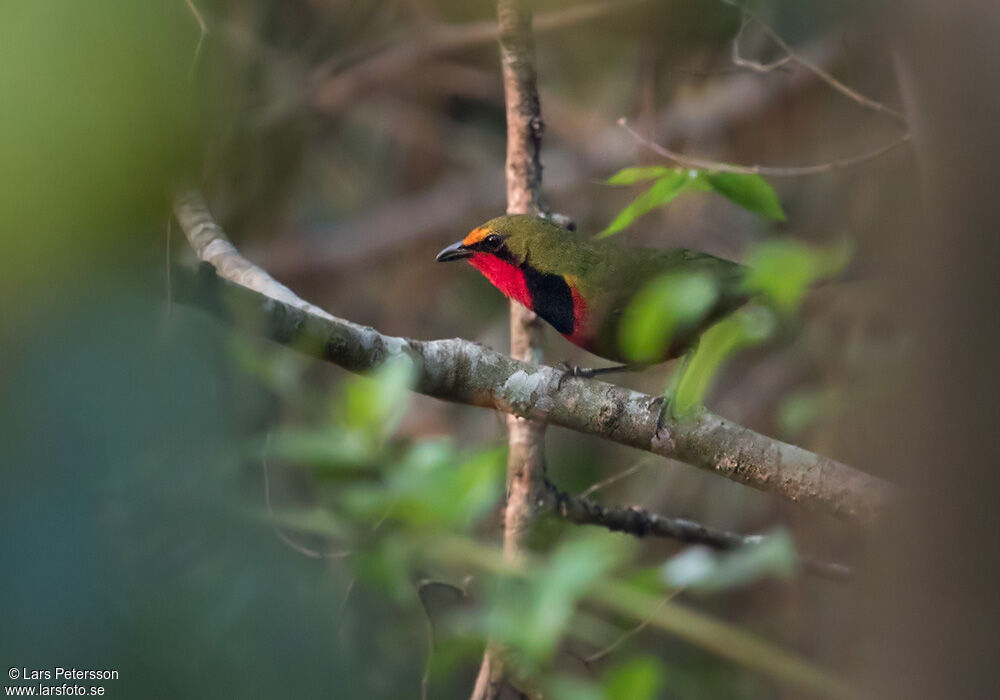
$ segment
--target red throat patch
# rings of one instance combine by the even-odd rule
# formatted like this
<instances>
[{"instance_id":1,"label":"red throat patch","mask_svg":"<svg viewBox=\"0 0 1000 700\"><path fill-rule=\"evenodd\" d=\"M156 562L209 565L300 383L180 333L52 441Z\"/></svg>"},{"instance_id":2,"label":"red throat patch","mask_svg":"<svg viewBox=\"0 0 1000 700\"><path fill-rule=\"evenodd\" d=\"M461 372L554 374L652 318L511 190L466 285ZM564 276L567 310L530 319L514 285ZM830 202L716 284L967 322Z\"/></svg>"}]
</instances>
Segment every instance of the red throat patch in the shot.
<instances>
[{"instance_id":1,"label":"red throat patch","mask_svg":"<svg viewBox=\"0 0 1000 700\"><path fill-rule=\"evenodd\" d=\"M570 289L573 301L574 323L574 330L572 334L565 335L566 339L578 346L589 351L592 349L592 343L589 336L588 319L589 313L586 302L575 286L570 285Z\"/></svg>"},{"instance_id":2,"label":"red throat patch","mask_svg":"<svg viewBox=\"0 0 1000 700\"><path fill-rule=\"evenodd\" d=\"M517 301L528 308L532 308L532 302L523 271L517 267L490 254L478 253L469 258L469 263L478 270L498 289L506 296Z\"/></svg>"}]
</instances>

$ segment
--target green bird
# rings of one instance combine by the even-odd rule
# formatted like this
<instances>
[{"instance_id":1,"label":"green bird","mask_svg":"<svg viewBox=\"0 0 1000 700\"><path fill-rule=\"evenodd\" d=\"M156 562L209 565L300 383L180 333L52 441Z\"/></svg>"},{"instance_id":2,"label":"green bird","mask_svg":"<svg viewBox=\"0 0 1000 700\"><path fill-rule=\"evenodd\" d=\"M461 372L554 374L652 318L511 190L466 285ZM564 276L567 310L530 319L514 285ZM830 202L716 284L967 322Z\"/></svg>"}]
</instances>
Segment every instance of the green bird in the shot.
<instances>
[{"instance_id":1,"label":"green bird","mask_svg":"<svg viewBox=\"0 0 1000 700\"><path fill-rule=\"evenodd\" d=\"M612 241L588 239L537 216L509 215L493 218L438 254L438 262L465 259L505 295L534 311L569 341L593 354L622 365L595 369L569 368L569 375L588 377L607 372L638 368L678 357L690 350L707 328L748 301L749 296L744 286L745 266L701 252L680 248L667 250L622 246ZM621 327L630 312L630 304L651 280L672 273L697 274L710 280L715 288L714 302L676 325L669 341L658 356L635 363L622 342Z\"/></svg>"}]
</instances>

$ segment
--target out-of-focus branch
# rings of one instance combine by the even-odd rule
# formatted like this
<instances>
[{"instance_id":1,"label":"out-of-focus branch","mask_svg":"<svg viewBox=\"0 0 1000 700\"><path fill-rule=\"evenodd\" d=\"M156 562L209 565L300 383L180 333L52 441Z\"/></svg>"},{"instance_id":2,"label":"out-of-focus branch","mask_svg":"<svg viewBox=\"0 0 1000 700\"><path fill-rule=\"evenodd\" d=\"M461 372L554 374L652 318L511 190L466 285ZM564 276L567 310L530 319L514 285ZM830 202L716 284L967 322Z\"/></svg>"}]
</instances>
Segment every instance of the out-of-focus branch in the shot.
<instances>
[{"instance_id":1,"label":"out-of-focus branch","mask_svg":"<svg viewBox=\"0 0 1000 700\"><path fill-rule=\"evenodd\" d=\"M746 545L760 544L763 535L744 535L717 529L687 519L662 516L637 507L627 506L604 506L586 497L567 494L548 483L556 514L569 522L582 525L592 525L640 537L652 536L674 539L691 544L699 544L722 550L730 550ZM800 563L805 570L835 580L845 580L851 576L850 568L841 564L819 561L802 556Z\"/></svg>"},{"instance_id":2,"label":"out-of-focus branch","mask_svg":"<svg viewBox=\"0 0 1000 700\"><path fill-rule=\"evenodd\" d=\"M238 283L230 285L214 276L203 280L208 297L175 279L175 299L205 306L224 320L354 372L371 372L393 356L407 355L414 361L417 379L415 391L444 400L489 408L558 425L677 460L804 505L830 512L852 522L873 523L896 492L884 481L836 461L770 438L708 412L683 420L667 419L662 427L657 427L658 410L650 410L651 396L595 380L569 381L558 387L562 373L556 369L522 362L474 343L459 339L424 341L389 336L372 329L317 311L259 268L251 275L246 269L250 264L226 241L197 194L183 194L176 199L173 207L186 235L204 260L212 259L217 275ZM294 296L291 302L279 297L284 293ZM223 243L213 246L217 236Z\"/></svg>"},{"instance_id":3,"label":"out-of-focus branch","mask_svg":"<svg viewBox=\"0 0 1000 700\"><path fill-rule=\"evenodd\" d=\"M498 23L492 19L451 26L445 25L422 29L418 36L361 61L337 73L334 62L326 63L315 70L309 81L314 88L312 100L314 106L327 112L339 111L352 102L359 94L376 86L382 87L411 73L418 65L435 56L488 44L499 39L501 31ZM549 31L600 18L642 1L615 2L599 1L540 14L534 22L535 31Z\"/></svg>"}]
</instances>

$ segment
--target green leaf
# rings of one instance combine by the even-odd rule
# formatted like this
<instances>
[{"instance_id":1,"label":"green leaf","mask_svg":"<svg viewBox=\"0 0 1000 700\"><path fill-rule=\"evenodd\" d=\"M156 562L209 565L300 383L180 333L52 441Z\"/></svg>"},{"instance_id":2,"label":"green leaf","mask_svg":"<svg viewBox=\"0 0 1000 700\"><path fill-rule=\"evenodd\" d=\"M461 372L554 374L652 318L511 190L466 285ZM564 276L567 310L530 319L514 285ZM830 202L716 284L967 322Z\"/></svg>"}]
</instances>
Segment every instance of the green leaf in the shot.
<instances>
[{"instance_id":1,"label":"green leaf","mask_svg":"<svg viewBox=\"0 0 1000 700\"><path fill-rule=\"evenodd\" d=\"M675 332L700 318L715 303L718 293L715 283L709 275L697 273L670 273L650 281L632 300L626 310L619 331L622 348L630 362L641 363L658 360L672 341Z\"/></svg>"},{"instance_id":2,"label":"green leaf","mask_svg":"<svg viewBox=\"0 0 1000 700\"><path fill-rule=\"evenodd\" d=\"M815 389L796 392L783 399L778 409L778 422L782 436L796 437L817 421L841 409L845 404L842 393L833 389Z\"/></svg>"},{"instance_id":3,"label":"green leaf","mask_svg":"<svg viewBox=\"0 0 1000 700\"><path fill-rule=\"evenodd\" d=\"M396 604L405 608L416 604L411 573L411 564L416 555L411 538L401 534L393 534L377 539L373 545L359 548L352 558L355 563L354 570L359 579L376 584L390 595Z\"/></svg>"},{"instance_id":4,"label":"green leaf","mask_svg":"<svg viewBox=\"0 0 1000 700\"><path fill-rule=\"evenodd\" d=\"M657 207L668 203L681 193L688 186L689 180L686 174L680 171L673 170L656 181L650 188L640 195L621 212L606 229L597 234L597 238L603 238L614 234L628 227L633 221Z\"/></svg>"},{"instance_id":5,"label":"green leaf","mask_svg":"<svg viewBox=\"0 0 1000 700\"><path fill-rule=\"evenodd\" d=\"M709 172L704 174L704 178L714 191L747 210L769 220L782 221L786 218L777 195L772 187L760 175L717 172Z\"/></svg>"},{"instance_id":6,"label":"green leaf","mask_svg":"<svg viewBox=\"0 0 1000 700\"><path fill-rule=\"evenodd\" d=\"M835 275L850 261L851 245L846 239L826 248L811 248L800 242L788 239L775 239L763 243L750 252L745 261L749 268L744 283L750 292L765 294L782 312L793 312L810 285L823 278Z\"/></svg>"},{"instance_id":7,"label":"green leaf","mask_svg":"<svg viewBox=\"0 0 1000 700\"><path fill-rule=\"evenodd\" d=\"M350 534L350 529L345 523L334 516L329 509L320 507L310 508L275 508L263 515L268 521L283 528L292 529L300 532L340 539L346 537Z\"/></svg>"},{"instance_id":8,"label":"green leaf","mask_svg":"<svg viewBox=\"0 0 1000 700\"><path fill-rule=\"evenodd\" d=\"M605 531L578 535L569 541L561 544L550 557L548 564L533 571L528 578L495 578L490 582L489 603L485 620L488 635L520 653L535 665L550 659L568 630L579 600L586 595L594 584L631 554L631 547L622 545L621 539Z\"/></svg>"},{"instance_id":9,"label":"green leaf","mask_svg":"<svg viewBox=\"0 0 1000 700\"><path fill-rule=\"evenodd\" d=\"M712 380L725 361L740 348L761 343L772 333L775 326L774 318L770 311L759 306L746 307L715 324L703 333L694 352L679 370L681 375L672 379L675 389L670 404L673 414L678 417L688 416L694 413L702 406L704 397L711 385Z\"/></svg>"},{"instance_id":10,"label":"green leaf","mask_svg":"<svg viewBox=\"0 0 1000 700\"><path fill-rule=\"evenodd\" d=\"M660 166L644 166L642 167L628 167L621 170L606 180L606 184L611 185L631 185L637 183L659 178L677 171L676 169Z\"/></svg>"},{"instance_id":11,"label":"green leaf","mask_svg":"<svg viewBox=\"0 0 1000 700\"><path fill-rule=\"evenodd\" d=\"M657 691L662 684L663 678L658 661L652 658L647 657L634 659L611 669L605 674L602 683L606 697L612 700L653 700L656 696Z\"/></svg>"},{"instance_id":12,"label":"green leaf","mask_svg":"<svg viewBox=\"0 0 1000 700\"><path fill-rule=\"evenodd\" d=\"M545 697L554 700L617 700L617 697L608 696L602 693L600 689L595 684L576 677L565 675L558 675L544 680L545 692Z\"/></svg>"},{"instance_id":13,"label":"green leaf","mask_svg":"<svg viewBox=\"0 0 1000 700\"><path fill-rule=\"evenodd\" d=\"M332 427L326 430L302 431L283 431L274 435L264 451L265 456L334 471L357 472L369 469L375 454L364 434L356 430L344 430Z\"/></svg>"},{"instance_id":14,"label":"green leaf","mask_svg":"<svg viewBox=\"0 0 1000 700\"><path fill-rule=\"evenodd\" d=\"M359 519L383 518L391 509L391 518L413 530L434 531L442 528L451 530L470 525L490 509L503 492L503 464L501 450L491 450L462 459L444 442L437 441L416 446L391 468L385 482L377 485L365 484L343 490L341 498L344 509Z\"/></svg>"},{"instance_id":15,"label":"green leaf","mask_svg":"<svg viewBox=\"0 0 1000 700\"><path fill-rule=\"evenodd\" d=\"M365 430L378 439L385 438L394 432L409 406L409 392L415 377L413 363L408 356L391 357L370 377L356 377L349 381L335 408L340 418L347 426Z\"/></svg>"},{"instance_id":16,"label":"green leaf","mask_svg":"<svg viewBox=\"0 0 1000 700\"><path fill-rule=\"evenodd\" d=\"M761 538L759 542L747 544L736 550L721 555L703 546L690 547L669 560L662 568L663 579L669 586L704 592L715 592L744 586L766 577L790 578L797 570L797 556L790 536L785 531L778 531Z\"/></svg>"}]
</instances>

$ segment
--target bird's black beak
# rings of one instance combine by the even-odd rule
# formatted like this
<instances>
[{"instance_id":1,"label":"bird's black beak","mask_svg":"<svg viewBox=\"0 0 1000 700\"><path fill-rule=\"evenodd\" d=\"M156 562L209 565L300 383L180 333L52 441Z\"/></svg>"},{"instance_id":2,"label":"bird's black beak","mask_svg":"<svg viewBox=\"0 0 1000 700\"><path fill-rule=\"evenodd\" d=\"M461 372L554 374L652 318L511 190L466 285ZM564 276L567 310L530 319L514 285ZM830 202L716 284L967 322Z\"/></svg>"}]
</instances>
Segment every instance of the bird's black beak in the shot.
<instances>
[{"instance_id":1,"label":"bird's black beak","mask_svg":"<svg viewBox=\"0 0 1000 700\"><path fill-rule=\"evenodd\" d=\"M439 262L444 262L458 260L468 258L474 255L474 251L469 249L464 246L462 241L458 241L442 250L435 259Z\"/></svg>"}]
</instances>

